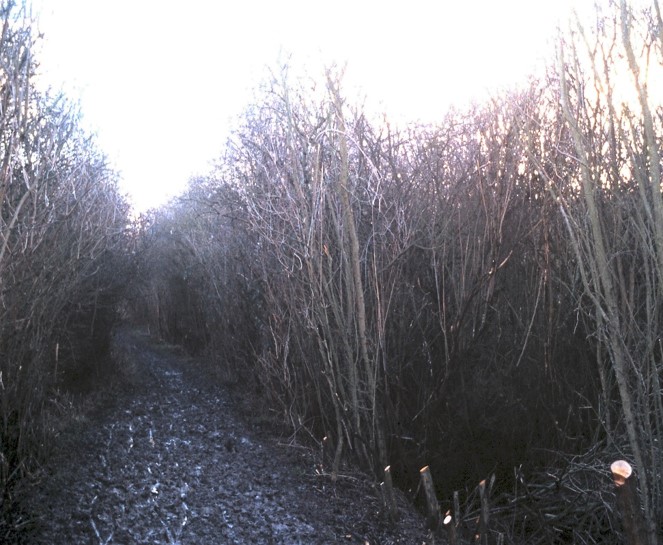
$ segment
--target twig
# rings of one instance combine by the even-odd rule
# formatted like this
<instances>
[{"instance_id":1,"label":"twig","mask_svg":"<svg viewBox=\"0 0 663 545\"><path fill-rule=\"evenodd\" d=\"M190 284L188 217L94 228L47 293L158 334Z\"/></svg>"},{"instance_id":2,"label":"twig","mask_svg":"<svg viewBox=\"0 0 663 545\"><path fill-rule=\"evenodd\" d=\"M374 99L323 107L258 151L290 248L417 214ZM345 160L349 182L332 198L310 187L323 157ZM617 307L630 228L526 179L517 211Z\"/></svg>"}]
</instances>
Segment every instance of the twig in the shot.
<instances>
[{"instance_id":1,"label":"twig","mask_svg":"<svg viewBox=\"0 0 663 545\"><path fill-rule=\"evenodd\" d=\"M91 518L90 517L91 524L93 529L96 536L99 541L100 545L107 545L113 537L115 531L111 531L110 535L104 541L100 534L93 519Z\"/></svg>"}]
</instances>

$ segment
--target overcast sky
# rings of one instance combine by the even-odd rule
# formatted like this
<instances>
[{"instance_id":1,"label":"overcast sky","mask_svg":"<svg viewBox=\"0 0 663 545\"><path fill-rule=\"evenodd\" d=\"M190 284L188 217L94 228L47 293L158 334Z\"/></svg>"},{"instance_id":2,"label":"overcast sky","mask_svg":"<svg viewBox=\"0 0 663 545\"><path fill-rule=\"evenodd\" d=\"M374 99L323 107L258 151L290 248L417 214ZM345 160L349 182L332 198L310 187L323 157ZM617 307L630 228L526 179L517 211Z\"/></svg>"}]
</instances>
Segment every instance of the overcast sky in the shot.
<instances>
[{"instance_id":1,"label":"overcast sky","mask_svg":"<svg viewBox=\"0 0 663 545\"><path fill-rule=\"evenodd\" d=\"M293 63L306 63L312 70L321 72L325 62L347 63L348 93L360 86L370 104L397 119L438 120L451 103L462 104L501 87L514 85L543 63L558 20L569 12L569 5L589 5L591 0L453 0L392 2L367 0L337 0L330 2L295 0L190 0L175 2L164 0L33 0L33 9L44 37L39 53L45 80L80 101L86 126L98 133L98 142L122 175L122 186L139 209L163 203L166 198L181 190L190 176L208 170L209 161L219 156L233 119L252 99L252 89L267 77L267 68L292 52Z\"/></svg>"}]
</instances>

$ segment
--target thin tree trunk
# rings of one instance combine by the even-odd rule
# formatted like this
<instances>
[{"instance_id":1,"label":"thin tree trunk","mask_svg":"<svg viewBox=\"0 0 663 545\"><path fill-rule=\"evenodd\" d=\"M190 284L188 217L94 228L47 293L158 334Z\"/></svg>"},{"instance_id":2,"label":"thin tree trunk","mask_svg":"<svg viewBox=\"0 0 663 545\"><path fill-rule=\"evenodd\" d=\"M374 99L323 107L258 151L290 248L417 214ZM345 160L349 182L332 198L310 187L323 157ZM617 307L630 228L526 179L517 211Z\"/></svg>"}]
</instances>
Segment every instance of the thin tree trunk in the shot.
<instances>
[{"instance_id":1,"label":"thin tree trunk","mask_svg":"<svg viewBox=\"0 0 663 545\"><path fill-rule=\"evenodd\" d=\"M337 84L328 73L328 86L331 94L336 115L339 144L340 168L338 182L339 197L344 217L344 226L350 245L349 259L353 286L358 340L361 360L364 367L365 379L368 384L368 392L370 399L373 424L373 429L370 434L370 442L375 443L377 438L377 445L382 467L387 464L384 440L383 435L379 429L381 423L375 421L376 407L377 383L368 349L366 308L364 294L358 238L353 211L350 201L349 166L347 136L340 94Z\"/></svg>"},{"instance_id":2,"label":"thin tree trunk","mask_svg":"<svg viewBox=\"0 0 663 545\"><path fill-rule=\"evenodd\" d=\"M619 306L608 261L604 231L599 214L595 192L597 187L592 177L589 156L581 132L571 111L569 93L566 77L566 66L561 48L558 57L561 88L561 101L563 113L571 133L580 168L580 184L587 209L592 249L581 257L588 262L594 290L593 299L599 323L603 320L605 327L599 334L600 342L604 342L608 348L612 365L617 383L626 430L637 466L641 469L641 498L647 522L650 544L656 545L655 522L652 517L650 488L638 423L637 405L632 395L629 378L629 362L626 348L623 343L619 312ZM576 252L580 251L576 243ZM586 289L593 289L586 285ZM571 233L574 238L577 234Z\"/></svg>"}]
</instances>

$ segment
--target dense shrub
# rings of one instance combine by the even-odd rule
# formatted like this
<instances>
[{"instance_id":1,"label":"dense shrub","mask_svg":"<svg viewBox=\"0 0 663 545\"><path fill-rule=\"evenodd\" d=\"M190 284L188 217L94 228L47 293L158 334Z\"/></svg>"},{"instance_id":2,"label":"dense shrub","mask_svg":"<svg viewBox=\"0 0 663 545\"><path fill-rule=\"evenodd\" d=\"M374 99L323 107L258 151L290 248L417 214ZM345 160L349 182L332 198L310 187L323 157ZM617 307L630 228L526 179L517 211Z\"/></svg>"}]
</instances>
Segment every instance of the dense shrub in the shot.
<instances>
[{"instance_id":1,"label":"dense shrub","mask_svg":"<svg viewBox=\"0 0 663 545\"><path fill-rule=\"evenodd\" d=\"M91 361L97 361L107 345L116 305L127 270L125 233L128 223L128 211L117 190L115 177L89 137L80 130L77 112L66 99L38 90L35 84L37 64L33 57L34 37L28 20L14 2L1 2L0 17L3 26L0 42L0 484L4 507L10 508L11 484L29 468L44 441L43 410L55 389L73 384L89 372Z\"/></svg>"},{"instance_id":2,"label":"dense shrub","mask_svg":"<svg viewBox=\"0 0 663 545\"><path fill-rule=\"evenodd\" d=\"M563 532L567 540L588 540L593 519L603 531L610 526L597 461L602 452L632 454L642 476L641 498L652 544L661 515L660 438L662 427L660 338L663 203L660 190L661 109L651 107L633 47L660 56L660 19L643 13L636 20L625 6L595 26L560 39L559 67L544 80L464 112L452 112L437 126L395 129L343 103L338 76L328 72L325 84L280 79L271 83L260 102L248 109L214 173L193 182L189 193L167 211L152 218L143 233L144 273L134 310L167 337L215 355L230 374L247 376L294 430L327 445L326 469L336 476L345 454L380 476L388 463L404 488L415 489L420 466L431 463L443 499L495 472L498 491L506 492L547 471L557 476L558 499L566 514L559 528L541 522L543 535ZM565 503L582 480L595 486L590 516L574 530L576 512ZM611 92L616 70L624 67L635 78L639 102L620 103ZM582 464L562 462L562 452L592 452L593 459ZM513 517L524 496L516 494L504 501ZM537 498L540 521L549 518ZM526 515L511 529L526 527Z\"/></svg>"}]
</instances>

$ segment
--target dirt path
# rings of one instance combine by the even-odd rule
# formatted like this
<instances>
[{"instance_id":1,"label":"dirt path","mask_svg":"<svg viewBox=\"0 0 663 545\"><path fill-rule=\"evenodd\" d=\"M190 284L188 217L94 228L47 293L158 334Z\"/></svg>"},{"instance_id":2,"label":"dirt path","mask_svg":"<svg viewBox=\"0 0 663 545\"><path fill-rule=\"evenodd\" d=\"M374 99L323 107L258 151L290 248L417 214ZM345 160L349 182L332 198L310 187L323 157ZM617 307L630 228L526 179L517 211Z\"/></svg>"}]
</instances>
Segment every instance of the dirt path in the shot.
<instances>
[{"instance_id":1,"label":"dirt path","mask_svg":"<svg viewBox=\"0 0 663 545\"><path fill-rule=\"evenodd\" d=\"M125 329L118 333L117 343L131 369L130 380L97 403L58 436L52 459L34 484L24 492L24 503L34 522L26 542L37 544L332 544L422 544L425 536L422 519L402 502L403 518L396 526L386 523L370 480L355 474L340 479L336 484L316 474L314 456L304 449L280 445L276 436L251 428L247 419L239 415L225 388L203 382L188 360L136 333Z\"/></svg>"}]
</instances>

